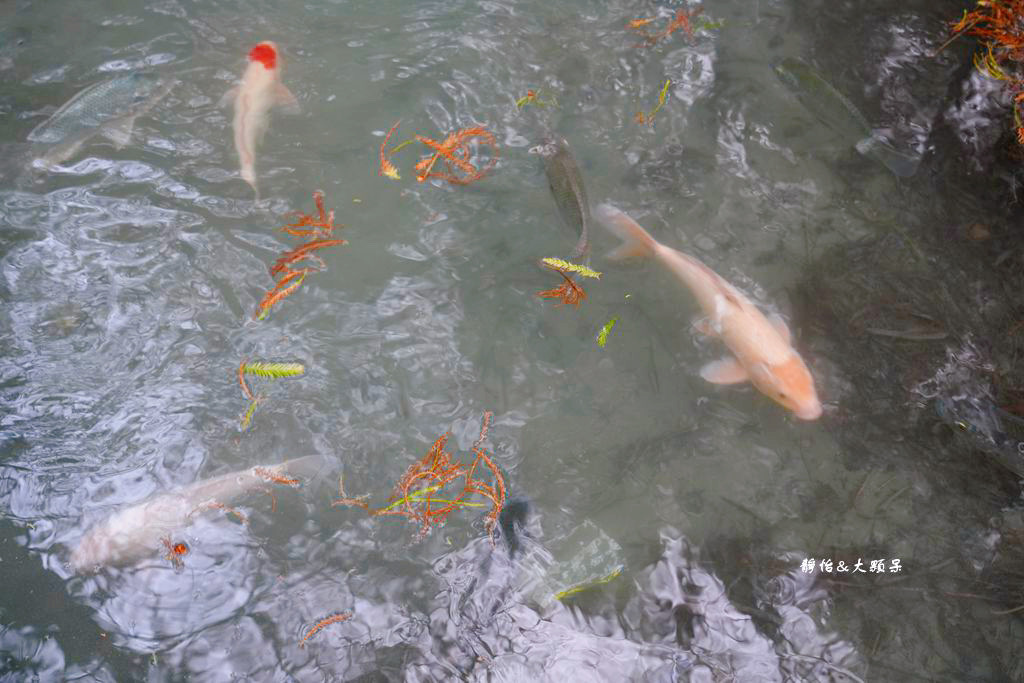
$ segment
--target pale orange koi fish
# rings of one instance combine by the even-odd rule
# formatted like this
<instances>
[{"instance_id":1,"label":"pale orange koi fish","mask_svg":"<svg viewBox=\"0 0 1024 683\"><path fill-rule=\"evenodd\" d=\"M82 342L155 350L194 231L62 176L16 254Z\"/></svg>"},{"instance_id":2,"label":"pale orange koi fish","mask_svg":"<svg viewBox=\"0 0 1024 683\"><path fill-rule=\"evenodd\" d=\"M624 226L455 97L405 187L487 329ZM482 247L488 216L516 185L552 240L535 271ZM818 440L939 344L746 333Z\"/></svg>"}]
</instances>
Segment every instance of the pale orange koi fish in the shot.
<instances>
[{"instance_id":1,"label":"pale orange koi fish","mask_svg":"<svg viewBox=\"0 0 1024 683\"><path fill-rule=\"evenodd\" d=\"M276 43L269 41L263 41L254 46L248 54L249 63L242 77L241 83L226 92L221 101L222 105L234 101L234 118L233 123L235 147L239 157L241 177L252 186L259 200L259 192L256 181L255 160L256 146L261 143L269 123L269 110L276 105L281 105L291 113L298 113L299 106L295 97L281 81L281 61Z\"/></svg>"},{"instance_id":2,"label":"pale orange koi fish","mask_svg":"<svg viewBox=\"0 0 1024 683\"><path fill-rule=\"evenodd\" d=\"M597 207L593 215L611 231L623 240L623 244L608 255L613 261L639 257L653 257L673 275L693 292L706 317L695 324L702 333L721 338L734 355L707 364L701 370L701 376L709 382L727 384L749 381L764 394L791 411L800 419L813 420L821 417L822 409L811 374L798 352L792 347L790 331L783 320L775 314L767 318L738 290L696 258L661 244L631 218L615 207L605 204Z\"/></svg>"}]
</instances>

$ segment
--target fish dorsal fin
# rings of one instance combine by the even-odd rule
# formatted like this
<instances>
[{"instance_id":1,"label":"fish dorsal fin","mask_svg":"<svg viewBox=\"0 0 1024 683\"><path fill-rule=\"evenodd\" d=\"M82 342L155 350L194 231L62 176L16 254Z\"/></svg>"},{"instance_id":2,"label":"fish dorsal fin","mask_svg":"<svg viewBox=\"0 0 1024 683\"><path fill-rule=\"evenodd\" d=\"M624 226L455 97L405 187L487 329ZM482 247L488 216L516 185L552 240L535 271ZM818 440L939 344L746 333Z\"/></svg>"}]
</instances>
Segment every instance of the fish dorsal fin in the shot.
<instances>
[{"instance_id":1,"label":"fish dorsal fin","mask_svg":"<svg viewBox=\"0 0 1024 683\"><path fill-rule=\"evenodd\" d=\"M697 331L706 336L711 337L717 337L719 334L710 318L705 316L696 319L692 321L692 325Z\"/></svg>"},{"instance_id":2,"label":"fish dorsal fin","mask_svg":"<svg viewBox=\"0 0 1024 683\"><path fill-rule=\"evenodd\" d=\"M222 108L226 107L234 102L238 95L239 91L239 86L237 85L232 87L223 94L219 101L218 106Z\"/></svg>"},{"instance_id":3,"label":"fish dorsal fin","mask_svg":"<svg viewBox=\"0 0 1024 683\"><path fill-rule=\"evenodd\" d=\"M772 326L780 335L786 343L791 343L791 332L788 326L782 318L778 314L772 313L767 318Z\"/></svg>"},{"instance_id":4,"label":"fish dorsal fin","mask_svg":"<svg viewBox=\"0 0 1024 683\"><path fill-rule=\"evenodd\" d=\"M103 126L100 131L101 135L112 141L119 150L129 144L132 135L135 119L135 117L131 116L113 121Z\"/></svg>"},{"instance_id":5,"label":"fish dorsal fin","mask_svg":"<svg viewBox=\"0 0 1024 683\"><path fill-rule=\"evenodd\" d=\"M274 85L274 95L275 103L282 108L285 113L295 115L301 113L301 108L294 94L285 86L279 82Z\"/></svg>"},{"instance_id":6,"label":"fish dorsal fin","mask_svg":"<svg viewBox=\"0 0 1024 683\"><path fill-rule=\"evenodd\" d=\"M749 375L744 367L740 364L738 360L732 357L727 357L714 361L710 362L703 366L700 371L701 375L706 381L717 384L734 384L750 380Z\"/></svg>"}]
</instances>

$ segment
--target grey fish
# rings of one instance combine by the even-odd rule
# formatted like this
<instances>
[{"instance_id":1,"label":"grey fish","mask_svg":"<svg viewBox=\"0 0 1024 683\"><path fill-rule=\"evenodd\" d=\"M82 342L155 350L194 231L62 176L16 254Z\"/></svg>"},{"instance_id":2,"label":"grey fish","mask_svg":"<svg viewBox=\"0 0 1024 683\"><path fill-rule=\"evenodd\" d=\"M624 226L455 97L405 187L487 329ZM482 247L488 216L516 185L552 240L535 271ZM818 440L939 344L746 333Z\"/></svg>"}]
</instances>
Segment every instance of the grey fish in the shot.
<instances>
[{"instance_id":1,"label":"grey fish","mask_svg":"<svg viewBox=\"0 0 1024 683\"><path fill-rule=\"evenodd\" d=\"M858 152L881 163L897 176L904 177L913 176L920 160L897 150L888 142L875 134L869 122L847 97L841 93L810 66L798 59L787 58L773 65L776 75L810 112L839 136L841 142L855 147Z\"/></svg>"},{"instance_id":2,"label":"grey fish","mask_svg":"<svg viewBox=\"0 0 1024 683\"><path fill-rule=\"evenodd\" d=\"M92 572L102 566L120 566L129 564L146 554L162 536L173 533L187 526L193 515L203 511L207 503L230 505L245 495L269 485L271 476L281 477L289 474L312 478L326 465L323 457L315 455L298 458L273 466L251 468L200 481L179 490L154 496L140 503L118 511L101 523L91 527L71 554L71 566L78 573Z\"/></svg>"},{"instance_id":3,"label":"grey fish","mask_svg":"<svg viewBox=\"0 0 1024 683\"><path fill-rule=\"evenodd\" d=\"M136 118L148 111L171 90L174 84L173 80L146 73L132 73L95 84L81 91L56 111L53 115L30 132L27 139L32 142L52 146L37 158L46 168L65 161L75 154L84 143L96 134L102 134L121 148L129 143Z\"/></svg>"},{"instance_id":4,"label":"grey fish","mask_svg":"<svg viewBox=\"0 0 1024 683\"><path fill-rule=\"evenodd\" d=\"M586 255L589 249L588 227L591 220L587 195L579 169L566 140L562 138L549 138L537 149L543 160L550 190L556 204L563 223L578 236L578 241L570 258L577 259Z\"/></svg>"},{"instance_id":5,"label":"grey fish","mask_svg":"<svg viewBox=\"0 0 1024 683\"><path fill-rule=\"evenodd\" d=\"M965 394L954 396L942 396L936 399L935 409L940 418L972 446L990 455L1003 466L1024 478L1024 420L998 407L992 399L983 395L970 396Z\"/></svg>"}]
</instances>

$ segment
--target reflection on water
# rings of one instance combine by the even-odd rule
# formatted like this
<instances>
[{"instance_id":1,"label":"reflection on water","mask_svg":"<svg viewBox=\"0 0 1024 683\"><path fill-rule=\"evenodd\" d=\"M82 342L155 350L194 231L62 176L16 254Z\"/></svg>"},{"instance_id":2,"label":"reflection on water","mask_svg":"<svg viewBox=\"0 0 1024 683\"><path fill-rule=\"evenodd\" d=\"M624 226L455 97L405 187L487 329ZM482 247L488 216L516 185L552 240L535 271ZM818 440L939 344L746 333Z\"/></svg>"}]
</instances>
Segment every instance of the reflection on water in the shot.
<instances>
[{"instance_id":1,"label":"reflection on water","mask_svg":"<svg viewBox=\"0 0 1024 683\"><path fill-rule=\"evenodd\" d=\"M1022 266L1014 171L999 92L970 69L966 40L932 57L962 2L735 0L702 6L708 24L640 48L627 22L647 18L661 31L682 7L588 2L195 3L190 0L110 0L49 11L49 4L19 0L0 7L0 362L1 566L11 589L0 600L0 671L13 679L179 680L604 680L695 681L1022 680L1023 531L1019 479L1000 456L1024 410ZM573 249L533 147L552 134L566 138L592 201L620 205L665 244L694 254L749 296L786 316L817 383L826 414L818 422L798 422L750 387L707 385L697 371L723 349L692 331L693 297L654 267L617 267L602 257L615 240L591 228L592 266L604 273L578 311L536 298L552 281L535 262ZM395 480L447 430L454 452L472 448L485 410L495 411L487 443L514 499L528 502L519 554L487 538L484 512L463 508L422 541L404 521L333 505L339 484L384 502ZM139 562L78 575L69 560L90 527L145 500L217 476L311 454L329 465L300 486L251 491L231 512L210 509L165 540L189 547L177 572L156 528ZM47 169L29 167L38 149L28 134L86 87L144 70L176 83L134 119L129 145L98 132ZM261 203L239 176L230 113L217 104L243 71L246 51L260 39L278 43L301 114L272 116L257 158ZM399 134L441 140L454 129L483 127L494 133L502 155L488 178L466 186L415 182L418 142L394 153L401 181L378 175L382 135L400 118ZM801 59L854 105L872 132L922 161L913 178L899 179L855 150L777 79L771 65ZM322 251L326 266L258 323L252 313L273 282L266 269L296 243L278 231L319 187L349 244ZM246 431L238 428L245 405L235 373L242 358L302 362L307 373L273 385ZM819 563L882 560L900 559L900 572L827 573ZM651 113L667 80L667 99L650 124L636 124L637 112ZM515 105L530 90L552 94L558 103ZM322 618L351 613L349 618L300 641ZM618 320L603 349L594 336L611 317ZM580 585L589 587L557 601L550 594Z\"/></svg>"}]
</instances>

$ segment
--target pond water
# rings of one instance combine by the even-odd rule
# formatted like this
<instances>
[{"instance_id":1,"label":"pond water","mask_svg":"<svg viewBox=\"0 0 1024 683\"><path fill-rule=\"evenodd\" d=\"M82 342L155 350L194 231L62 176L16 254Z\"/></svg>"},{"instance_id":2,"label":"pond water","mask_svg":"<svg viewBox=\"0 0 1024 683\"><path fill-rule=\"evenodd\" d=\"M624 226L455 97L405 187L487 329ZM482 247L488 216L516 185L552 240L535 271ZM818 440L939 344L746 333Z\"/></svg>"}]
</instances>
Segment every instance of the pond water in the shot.
<instances>
[{"instance_id":1,"label":"pond water","mask_svg":"<svg viewBox=\"0 0 1024 683\"><path fill-rule=\"evenodd\" d=\"M0 8L0 499L0 654L4 680L498 680L801 681L1024 680L1024 515L1018 477L1000 465L979 424L958 434L956 406L1011 409L1020 397L1024 307L1019 213L1007 111L997 86L972 70L967 39L934 56L964 4L950 1L714 0L690 24L648 44L627 23L646 18L652 35L698 4L511 0L421 2L105 0L53 4L12 0ZM529 151L552 132L569 140L592 203L613 202L665 244L695 255L765 309L787 318L825 406L821 420L800 421L748 385L709 385L698 372L724 348L692 330L695 298L657 264L617 265L604 257L618 240L594 223L590 265L601 272L579 309L535 296L559 283L537 260L568 256L576 239L561 225L540 158ZM509 555L509 524L490 541L484 508L462 506L422 539L407 521L337 504L338 484L382 507L405 470L450 430L449 452L468 464L486 411L494 413L485 445L504 477L521 552ZM118 511L209 478L312 454L322 464L296 488L270 481L223 510L210 509L167 533L154 526L133 562L84 570L70 561L86 532ZM139 116L127 146L96 136L50 168L33 167L29 133L85 87L141 69L176 81L170 91ZM250 47L272 39L300 112L274 111L255 161L261 200L239 176L230 109L218 103L242 75ZM494 134L500 156L492 173L468 185L416 180L419 141L393 154L401 179L380 176L378 146L398 119L390 144L481 126ZM905 179L858 151L777 77L772 65L790 57L809 64L918 168ZM300 243L277 229L313 209L313 191L321 190L347 244L319 250L324 265L262 320L254 320L276 257ZM303 376L252 382L263 399L245 429L237 369L243 360L302 362ZM595 336L610 318L618 319L603 348ZM162 541L188 547L174 565ZM516 105L532 89L547 103ZM582 580L586 590L551 599Z\"/></svg>"}]
</instances>

